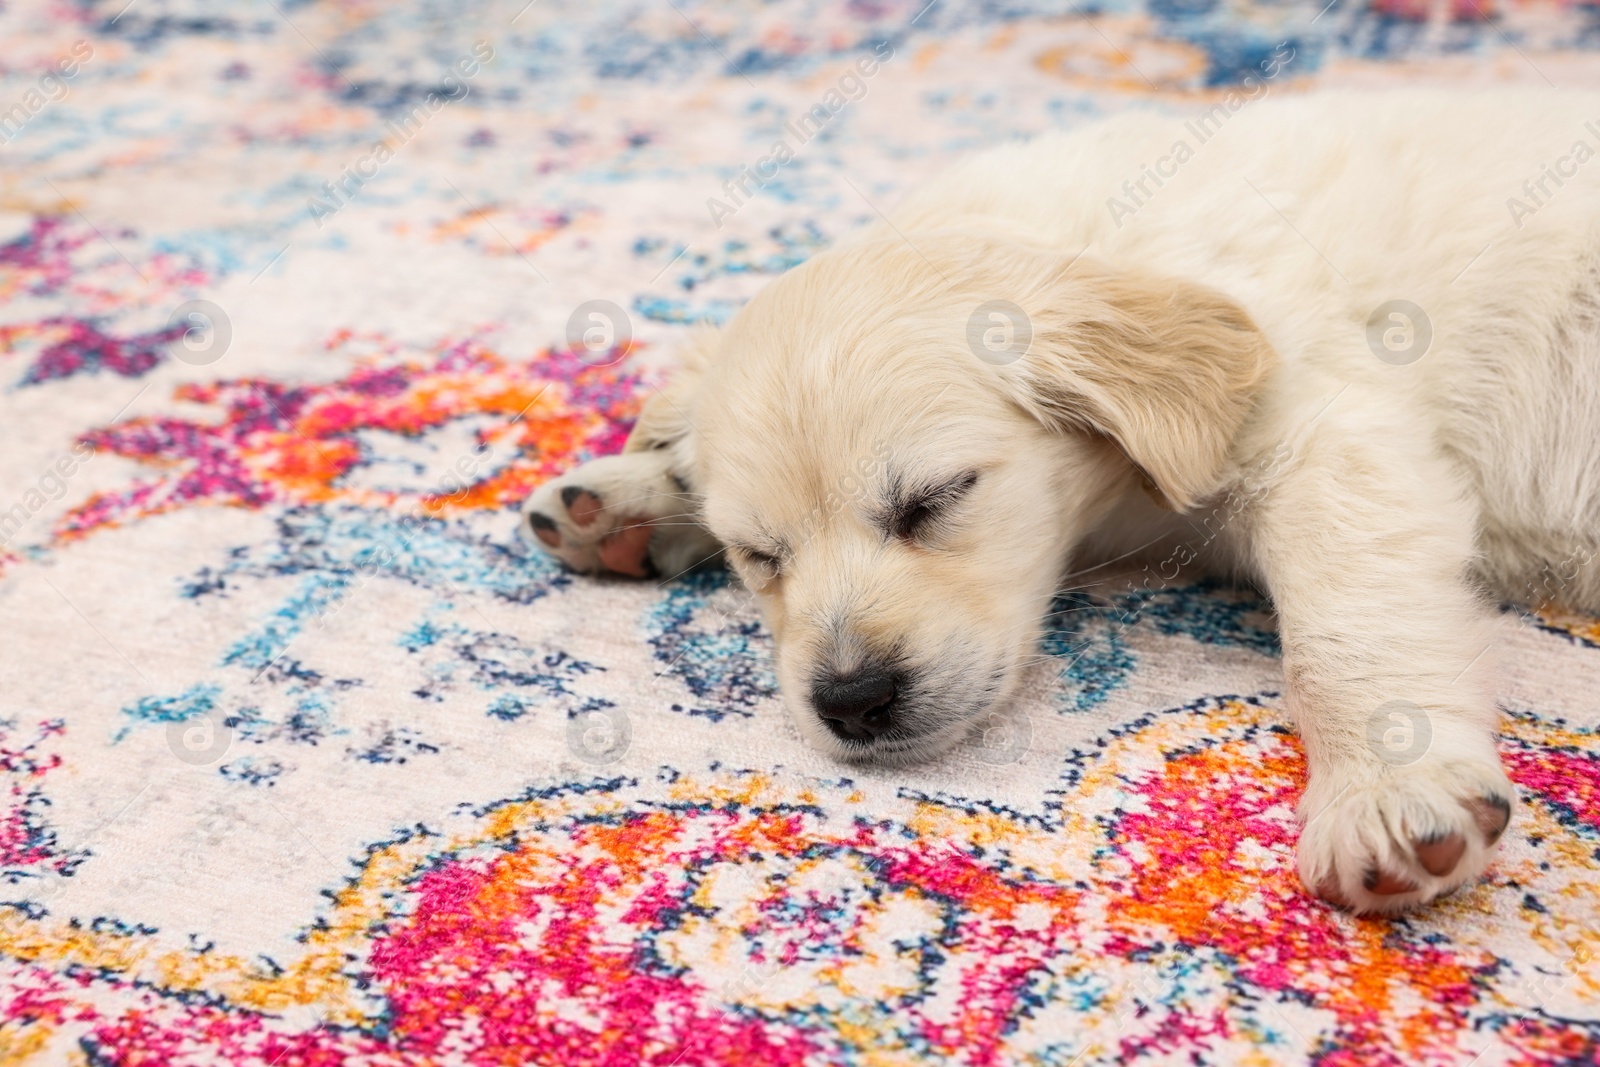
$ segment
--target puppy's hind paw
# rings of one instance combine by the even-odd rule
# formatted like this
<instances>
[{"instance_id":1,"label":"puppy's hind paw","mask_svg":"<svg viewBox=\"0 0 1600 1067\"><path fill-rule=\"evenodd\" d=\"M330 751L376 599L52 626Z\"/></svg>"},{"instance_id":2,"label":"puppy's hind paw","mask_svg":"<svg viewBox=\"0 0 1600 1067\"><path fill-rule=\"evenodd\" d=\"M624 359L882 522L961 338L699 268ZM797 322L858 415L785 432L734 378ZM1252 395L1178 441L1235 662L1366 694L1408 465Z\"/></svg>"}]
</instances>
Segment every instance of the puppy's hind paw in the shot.
<instances>
[{"instance_id":1,"label":"puppy's hind paw","mask_svg":"<svg viewBox=\"0 0 1600 1067\"><path fill-rule=\"evenodd\" d=\"M1305 822L1299 847L1299 873L1305 888L1334 904L1360 914L1392 914L1435 900L1476 879L1486 868L1511 817L1513 789L1496 761L1466 761L1428 765L1360 767L1344 774L1324 774L1307 793L1300 809Z\"/></svg>"}]
</instances>

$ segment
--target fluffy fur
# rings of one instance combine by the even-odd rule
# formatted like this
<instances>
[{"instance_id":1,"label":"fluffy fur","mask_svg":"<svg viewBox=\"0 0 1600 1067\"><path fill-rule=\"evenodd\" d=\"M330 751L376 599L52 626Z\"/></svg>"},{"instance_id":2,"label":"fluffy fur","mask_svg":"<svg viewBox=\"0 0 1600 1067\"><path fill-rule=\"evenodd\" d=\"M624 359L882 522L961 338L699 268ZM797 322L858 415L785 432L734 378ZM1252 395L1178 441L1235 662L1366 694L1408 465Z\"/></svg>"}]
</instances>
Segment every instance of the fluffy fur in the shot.
<instances>
[{"instance_id":1,"label":"fluffy fur","mask_svg":"<svg viewBox=\"0 0 1600 1067\"><path fill-rule=\"evenodd\" d=\"M674 573L721 548L759 600L775 639L780 682L803 735L843 759L916 759L940 751L1012 694L1062 574L1142 548L1166 557L1186 542L1199 565L1243 575L1269 591L1281 626L1288 702L1310 759L1299 867L1307 887L1358 911L1393 911L1433 899L1481 873L1509 816L1513 792L1494 751L1493 599L1554 600L1600 609L1600 472L1600 164L1576 149L1600 147L1600 98L1506 92L1296 98L1248 105L1197 146L1184 119L1144 112L976 155L914 194L882 224L795 269L752 300L722 331L699 336L672 386L650 401L625 454L581 467L534 494L525 529L578 569ZM873 738L844 737L822 719L818 686L892 669L894 698ZM1013 360L969 341L974 314L995 300L1023 310L1025 342ZM1423 309L1432 341L1413 361L1423 323L1373 314L1396 299Z\"/></svg>"}]
</instances>

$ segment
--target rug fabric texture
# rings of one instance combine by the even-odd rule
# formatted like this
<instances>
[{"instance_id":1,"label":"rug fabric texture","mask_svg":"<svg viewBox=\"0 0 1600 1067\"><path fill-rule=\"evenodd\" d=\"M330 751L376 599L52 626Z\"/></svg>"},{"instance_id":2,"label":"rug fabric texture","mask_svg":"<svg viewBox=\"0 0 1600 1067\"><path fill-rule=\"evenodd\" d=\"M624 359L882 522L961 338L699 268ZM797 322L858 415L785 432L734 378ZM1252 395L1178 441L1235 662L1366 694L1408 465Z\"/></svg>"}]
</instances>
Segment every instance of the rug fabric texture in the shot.
<instances>
[{"instance_id":1,"label":"rug fabric texture","mask_svg":"<svg viewBox=\"0 0 1600 1067\"><path fill-rule=\"evenodd\" d=\"M1022 701L939 762L899 771L841 766L802 744L776 691L770 637L740 585L716 568L664 583L576 578L515 536L518 503L574 462L616 451L694 322L723 320L768 281L861 224L960 153L1138 107L1183 117L1336 86L1600 84L1600 6L1484 0L1110 0L1092 5L966 0L499 2L6 0L0 25L0 1065L772 1065L1567 1065L1600 1063L1600 619L1505 609L1500 747L1521 801L1500 857L1483 880L1408 919L1355 919L1305 895L1293 870L1305 757L1284 713L1278 642L1268 604L1186 572L1166 585L1133 573L1061 596Z\"/></svg>"}]
</instances>

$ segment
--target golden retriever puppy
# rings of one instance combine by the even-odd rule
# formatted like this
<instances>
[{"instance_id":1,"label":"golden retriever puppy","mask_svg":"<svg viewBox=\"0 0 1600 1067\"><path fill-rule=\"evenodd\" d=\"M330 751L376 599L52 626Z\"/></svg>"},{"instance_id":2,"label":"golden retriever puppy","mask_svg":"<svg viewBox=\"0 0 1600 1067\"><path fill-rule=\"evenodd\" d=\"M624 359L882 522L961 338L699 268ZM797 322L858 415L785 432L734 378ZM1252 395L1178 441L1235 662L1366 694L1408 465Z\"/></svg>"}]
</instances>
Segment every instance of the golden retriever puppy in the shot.
<instances>
[{"instance_id":1,"label":"golden retriever puppy","mask_svg":"<svg viewBox=\"0 0 1600 1067\"><path fill-rule=\"evenodd\" d=\"M1393 912L1443 895L1481 873L1510 817L1514 794L1497 758L1492 599L1556 599L1600 609L1600 464L1600 97L1504 92L1298 97L1178 118L1143 112L973 156L910 197L880 225L792 270L748 303L723 330L697 337L675 381L647 405L624 454L594 461L541 488L526 505L524 531L578 570L671 575L720 547L757 598L774 638L784 698L806 739L845 760L912 760L938 753L1012 695L1066 570L1146 546L1206 542L1194 564L1246 575L1269 591L1280 624L1288 703L1310 761L1298 865L1308 888L1359 912ZM1388 731L1404 727L1426 736L1400 759L1386 749Z\"/></svg>"}]
</instances>

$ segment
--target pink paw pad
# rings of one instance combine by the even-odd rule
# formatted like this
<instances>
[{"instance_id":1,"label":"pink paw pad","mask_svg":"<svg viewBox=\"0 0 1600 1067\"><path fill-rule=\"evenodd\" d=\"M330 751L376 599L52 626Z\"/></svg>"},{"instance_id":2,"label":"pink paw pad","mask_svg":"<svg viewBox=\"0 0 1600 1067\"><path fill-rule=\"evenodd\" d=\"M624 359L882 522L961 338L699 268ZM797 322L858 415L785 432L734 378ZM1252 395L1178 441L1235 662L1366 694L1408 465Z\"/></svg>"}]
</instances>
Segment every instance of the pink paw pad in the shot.
<instances>
[{"instance_id":1,"label":"pink paw pad","mask_svg":"<svg viewBox=\"0 0 1600 1067\"><path fill-rule=\"evenodd\" d=\"M622 527L599 542L599 557L601 565L607 570L633 577L655 577L655 569L649 555L649 548L653 530L649 523Z\"/></svg>"},{"instance_id":2,"label":"pink paw pad","mask_svg":"<svg viewBox=\"0 0 1600 1067\"><path fill-rule=\"evenodd\" d=\"M563 504L567 509L574 523L581 527L590 526L604 509L601 499L594 493L576 486L568 486L562 489L560 496Z\"/></svg>"}]
</instances>

